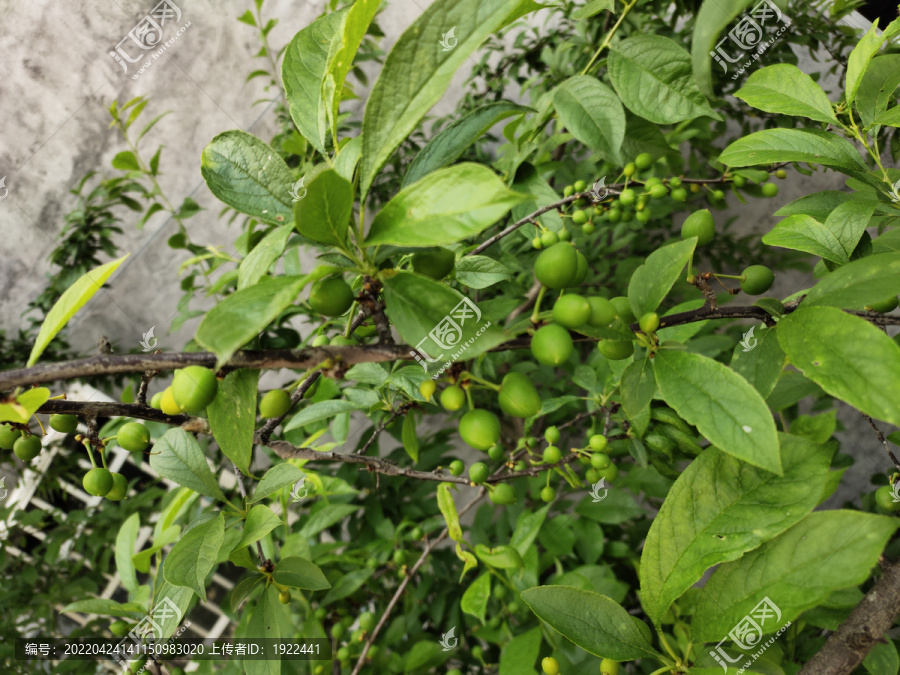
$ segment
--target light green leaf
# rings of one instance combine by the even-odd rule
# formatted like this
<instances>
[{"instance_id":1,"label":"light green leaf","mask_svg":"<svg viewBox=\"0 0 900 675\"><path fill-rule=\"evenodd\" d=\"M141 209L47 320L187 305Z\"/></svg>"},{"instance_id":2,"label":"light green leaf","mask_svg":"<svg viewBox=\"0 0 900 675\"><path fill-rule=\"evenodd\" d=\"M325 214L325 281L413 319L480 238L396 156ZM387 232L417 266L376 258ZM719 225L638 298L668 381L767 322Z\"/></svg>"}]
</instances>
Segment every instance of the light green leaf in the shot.
<instances>
[{"instance_id":1,"label":"light green leaf","mask_svg":"<svg viewBox=\"0 0 900 675\"><path fill-rule=\"evenodd\" d=\"M347 232L353 208L353 188L349 182L333 169L326 169L312 175L309 182L305 184L307 195L294 204L294 222L299 233L321 244L345 247L347 242Z\"/></svg>"},{"instance_id":2,"label":"light green leaf","mask_svg":"<svg viewBox=\"0 0 900 675\"><path fill-rule=\"evenodd\" d=\"M623 411L629 419L633 419L648 408L657 388L652 361L646 357L639 360L635 360L628 364L622 374L620 387Z\"/></svg>"},{"instance_id":3,"label":"light green leaf","mask_svg":"<svg viewBox=\"0 0 900 675\"><path fill-rule=\"evenodd\" d=\"M753 107L768 112L796 116L802 116L818 121L839 124L825 91L808 75L792 64L777 64L763 68L752 73L743 87L733 94Z\"/></svg>"},{"instance_id":4,"label":"light green leaf","mask_svg":"<svg viewBox=\"0 0 900 675\"><path fill-rule=\"evenodd\" d=\"M512 272L504 265L487 256L475 255L467 255L458 259L455 269L457 281L470 288L481 289L489 287L501 281L509 280L512 276Z\"/></svg>"},{"instance_id":5,"label":"light green leaf","mask_svg":"<svg viewBox=\"0 0 900 675\"><path fill-rule=\"evenodd\" d=\"M361 136L357 136L342 145L340 151L334 161L334 170L341 176L348 181L352 182L356 168L361 156L362 148L362 140Z\"/></svg>"},{"instance_id":6,"label":"light green leaf","mask_svg":"<svg viewBox=\"0 0 900 675\"><path fill-rule=\"evenodd\" d=\"M194 436L181 428L171 428L163 436L154 443L154 451L149 460L150 466L161 476L201 494L223 501L226 499L208 465L207 460Z\"/></svg>"},{"instance_id":7,"label":"light green leaf","mask_svg":"<svg viewBox=\"0 0 900 675\"><path fill-rule=\"evenodd\" d=\"M896 406L900 396L900 347L880 329L861 318L832 307L803 307L783 318L778 325L778 337L782 347L793 365L827 392L870 416L900 426L900 409Z\"/></svg>"},{"instance_id":8,"label":"light green leaf","mask_svg":"<svg viewBox=\"0 0 900 675\"><path fill-rule=\"evenodd\" d=\"M349 515L359 510L359 506L352 504L331 503L324 501L320 501L310 511L309 516L301 529L299 533L301 537L312 537L327 528L342 520Z\"/></svg>"},{"instance_id":9,"label":"light green leaf","mask_svg":"<svg viewBox=\"0 0 900 675\"><path fill-rule=\"evenodd\" d=\"M720 116L711 108L693 79L690 56L679 44L668 38L659 35L643 34L624 39L610 48L608 63L609 76L624 105L634 113L656 124L671 124L707 115L720 121Z\"/></svg>"},{"instance_id":10,"label":"light green leaf","mask_svg":"<svg viewBox=\"0 0 900 675\"><path fill-rule=\"evenodd\" d=\"M900 106L895 106L895 107L886 112L881 114L876 118L875 123L881 125L896 127L900 127Z\"/></svg>"},{"instance_id":11,"label":"light green leaf","mask_svg":"<svg viewBox=\"0 0 900 675\"><path fill-rule=\"evenodd\" d=\"M217 557L224 542L224 514L220 512L216 517L187 531L174 546L165 559L163 566L164 579L173 585L190 588L205 602L207 598L206 591L206 578L215 566Z\"/></svg>"},{"instance_id":12,"label":"light green leaf","mask_svg":"<svg viewBox=\"0 0 900 675\"><path fill-rule=\"evenodd\" d=\"M458 542L462 540L462 531L459 522L459 518L457 509L451 493L452 483L442 483L438 486L437 493L437 503L447 525L449 537L454 541Z\"/></svg>"},{"instance_id":13,"label":"light green leaf","mask_svg":"<svg viewBox=\"0 0 900 675\"><path fill-rule=\"evenodd\" d=\"M308 406L292 417L290 421L284 428L285 431L297 429L311 423L331 418L339 414L362 409L359 405L349 401L339 399L316 402Z\"/></svg>"},{"instance_id":14,"label":"light green leaf","mask_svg":"<svg viewBox=\"0 0 900 675\"><path fill-rule=\"evenodd\" d=\"M44 319L26 365L28 367L33 366L51 341L63 328L74 315L101 289L104 284L129 255L120 258L96 267L83 275L70 286L59 298L51 308Z\"/></svg>"},{"instance_id":15,"label":"light green leaf","mask_svg":"<svg viewBox=\"0 0 900 675\"><path fill-rule=\"evenodd\" d=\"M332 587L321 601L320 606L326 606L351 595L364 585L376 570L369 568L362 568L353 570L340 576Z\"/></svg>"},{"instance_id":16,"label":"light green leaf","mask_svg":"<svg viewBox=\"0 0 900 675\"><path fill-rule=\"evenodd\" d=\"M473 615L480 620L482 624L485 623L485 617L488 601L490 597L490 586L491 584L490 573L485 572L473 581L463 594L461 599L460 606L463 612Z\"/></svg>"},{"instance_id":17,"label":"light green leaf","mask_svg":"<svg viewBox=\"0 0 900 675\"><path fill-rule=\"evenodd\" d=\"M550 505L547 505L536 511L522 510L518 516L516 526L510 539L510 545L514 547L520 554L523 558L536 553L532 545L540 530L546 518Z\"/></svg>"},{"instance_id":18,"label":"light green leaf","mask_svg":"<svg viewBox=\"0 0 900 675\"><path fill-rule=\"evenodd\" d=\"M336 55L341 46L341 33L348 11L346 8L321 17L297 33L286 48L282 65L281 77L288 103L291 116L298 130L322 155L326 155L325 144L328 101L323 93L323 84L329 65L329 58Z\"/></svg>"},{"instance_id":19,"label":"light green leaf","mask_svg":"<svg viewBox=\"0 0 900 675\"><path fill-rule=\"evenodd\" d=\"M123 586L132 593L136 592L139 586L136 576L135 569L132 559L140 525L140 517L138 513L134 513L122 523L117 535L115 546L115 557L117 570Z\"/></svg>"},{"instance_id":20,"label":"light green leaf","mask_svg":"<svg viewBox=\"0 0 900 675\"><path fill-rule=\"evenodd\" d=\"M863 665L868 672L872 675L881 675L884 673L889 673L900 672L900 656L894 643L889 641L876 643L868 653L863 661Z\"/></svg>"},{"instance_id":21,"label":"light green leaf","mask_svg":"<svg viewBox=\"0 0 900 675\"><path fill-rule=\"evenodd\" d=\"M873 302L879 302L891 296L900 294L900 253L884 253L866 257L846 264L829 274L812 288L803 301L803 307L812 305L859 308Z\"/></svg>"},{"instance_id":22,"label":"light green leaf","mask_svg":"<svg viewBox=\"0 0 900 675\"><path fill-rule=\"evenodd\" d=\"M402 425L401 438L403 446L405 450L414 463L418 463L419 453L419 446L418 437L416 431L416 420L414 414L410 411L405 417Z\"/></svg>"},{"instance_id":23,"label":"light green leaf","mask_svg":"<svg viewBox=\"0 0 900 675\"><path fill-rule=\"evenodd\" d=\"M24 424L28 423L30 419L39 408L49 400L51 392L47 387L36 387L19 393L12 401L0 404L0 422L14 422Z\"/></svg>"},{"instance_id":24,"label":"light green leaf","mask_svg":"<svg viewBox=\"0 0 900 675\"><path fill-rule=\"evenodd\" d=\"M429 364L431 375L447 361L465 354L463 358L470 359L506 341L509 337L483 315L476 305L451 288L427 277L410 272L383 273L382 279L387 314L392 324L410 347L426 353L435 362ZM450 333L442 338L442 345L429 336L441 323L447 325L447 316L461 328L462 335ZM474 341L467 346L470 339Z\"/></svg>"},{"instance_id":25,"label":"light green leaf","mask_svg":"<svg viewBox=\"0 0 900 675\"><path fill-rule=\"evenodd\" d=\"M810 129L773 128L756 132L740 138L732 143L720 154L719 159L725 165L731 167L741 167L780 162L807 162L837 168L846 172L863 172L867 169L857 150L845 139L833 133Z\"/></svg>"},{"instance_id":26,"label":"light green leaf","mask_svg":"<svg viewBox=\"0 0 900 675\"><path fill-rule=\"evenodd\" d=\"M132 151L123 151L116 154L111 163L114 168L125 171L140 171L140 166L136 157Z\"/></svg>"},{"instance_id":27,"label":"light green leaf","mask_svg":"<svg viewBox=\"0 0 900 675\"><path fill-rule=\"evenodd\" d=\"M430 173L416 183L400 191L375 217L365 241L365 245L390 244L401 246L423 247L450 244L475 236L505 216L513 206L527 200L526 196L508 189L496 174L487 167L472 163L462 163Z\"/></svg>"},{"instance_id":28,"label":"light green leaf","mask_svg":"<svg viewBox=\"0 0 900 675\"><path fill-rule=\"evenodd\" d=\"M477 108L449 125L434 136L418 153L407 171L402 183L403 188L415 183L431 172L449 165L461 156L463 152L501 120L530 111L530 108L506 101L498 101Z\"/></svg>"},{"instance_id":29,"label":"light green leaf","mask_svg":"<svg viewBox=\"0 0 900 675\"><path fill-rule=\"evenodd\" d=\"M255 337L283 311L294 302L306 282L305 277L279 277L262 280L255 285L236 292L228 296L209 311L198 327L195 338L197 342L218 356L216 369L221 368L237 350Z\"/></svg>"},{"instance_id":30,"label":"light green leaf","mask_svg":"<svg viewBox=\"0 0 900 675\"><path fill-rule=\"evenodd\" d=\"M539 654L542 638L540 625L524 633L517 635L503 646L501 650L499 666L499 675L532 675L537 658ZM604 2L609 0L598 0Z\"/></svg>"},{"instance_id":31,"label":"light green leaf","mask_svg":"<svg viewBox=\"0 0 900 675\"><path fill-rule=\"evenodd\" d=\"M95 614L103 616L113 616L136 619L142 617L146 612L146 608L140 604L132 602L126 603L120 603L107 598L89 598L71 603L61 610L62 613L71 612L77 612L89 614Z\"/></svg>"},{"instance_id":32,"label":"light green leaf","mask_svg":"<svg viewBox=\"0 0 900 675\"><path fill-rule=\"evenodd\" d=\"M294 484L306 475L306 474L295 466L287 462L283 462L270 468L263 477L257 486L252 496L249 500L250 503L255 503L277 492L286 486Z\"/></svg>"},{"instance_id":33,"label":"light green leaf","mask_svg":"<svg viewBox=\"0 0 900 675\"><path fill-rule=\"evenodd\" d=\"M817 506L828 472L832 451L800 437L778 434L784 460L784 475L780 477L742 462L713 447L704 450L675 481L648 533L640 564L641 601L649 617L657 626L671 604L703 576L707 569L718 564L736 559L797 523Z\"/></svg>"},{"instance_id":34,"label":"light green leaf","mask_svg":"<svg viewBox=\"0 0 900 675\"><path fill-rule=\"evenodd\" d=\"M684 419L721 450L753 465L782 475L781 460L774 421L762 396L742 377L722 364L702 355L682 351L660 350L654 360L656 377L662 397Z\"/></svg>"},{"instance_id":35,"label":"light green leaf","mask_svg":"<svg viewBox=\"0 0 900 675\"><path fill-rule=\"evenodd\" d=\"M689 238L660 248L649 255L644 263L635 270L628 285L628 297L633 312L638 319L646 313L656 311L682 273L682 271L693 255L696 245L696 238Z\"/></svg>"},{"instance_id":36,"label":"light green leaf","mask_svg":"<svg viewBox=\"0 0 900 675\"><path fill-rule=\"evenodd\" d=\"M308 560L301 557L289 557L281 559L276 565L273 574L273 578L276 583L293 588L312 591L330 589L331 585L319 567Z\"/></svg>"},{"instance_id":37,"label":"light green leaf","mask_svg":"<svg viewBox=\"0 0 900 675\"><path fill-rule=\"evenodd\" d=\"M625 114L618 96L607 86L594 77L585 75L577 75L566 80L554 90L553 103L560 120L565 127L575 138L617 165L621 163L620 150L624 138L626 121Z\"/></svg>"},{"instance_id":38,"label":"light green leaf","mask_svg":"<svg viewBox=\"0 0 900 675\"><path fill-rule=\"evenodd\" d=\"M896 20L890 24L882 31L878 31L878 20L876 20L849 55L847 63L845 86L845 97L848 104L852 104L855 99L862 80L871 60L881 47L885 40L893 36L900 28L900 20Z\"/></svg>"},{"instance_id":39,"label":"light green leaf","mask_svg":"<svg viewBox=\"0 0 900 675\"><path fill-rule=\"evenodd\" d=\"M242 261L238 269L238 290L253 286L266 274L272 265L281 257L284 252L287 241L294 228L290 223L279 228L274 229L265 236Z\"/></svg>"},{"instance_id":40,"label":"light green leaf","mask_svg":"<svg viewBox=\"0 0 900 675\"><path fill-rule=\"evenodd\" d=\"M234 550L240 549L256 542L277 527L282 524L281 520L267 505L257 504L250 509L245 522L241 538L238 543L234 546Z\"/></svg>"},{"instance_id":41,"label":"light green leaf","mask_svg":"<svg viewBox=\"0 0 900 675\"><path fill-rule=\"evenodd\" d=\"M766 245L786 248L801 251L812 254L839 264L849 262L849 257L834 234L824 224L805 214L798 214L789 216L777 224L770 232L763 236L762 240Z\"/></svg>"},{"instance_id":42,"label":"light green leaf","mask_svg":"<svg viewBox=\"0 0 900 675\"><path fill-rule=\"evenodd\" d=\"M834 190L827 190L810 194L795 200L778 209L773 215L780 217L801 214L806 214L821 222L825 221L830 213L839 205L853 199L853 194Z\"/></svg>"},{"instance_id":43,"label":"light green leaf","mask_svg":"<svg viewBox=\"0 0 900 675\"><path fill-rule=\"evenodd\" d=\"M483 544L477 544L475 547L475 552L478 558L488 566L503 569L517 569L522 567L524 563L522 557L516 548L507 545L503 545L491 548Z\"/></svg>"},{"instance_id":44,"label":"light green leaf","mask_svg":"<svg viewBox=\"0 0 900 675\"><path fill-rule=\"evenodd\" d=\"M740 375L756 389L764 398L768 396L774 388L782 374L785 362L785 355L778 341L775 329L756 325L750 328L755 332L752 336L748 336L745 343L739 342L735 348L730 365L731 369ZM744 345L754 345L747 351Z\"/></svg>"},{"instance_id":45,"label":"light green leaf","mask_svg":"<svg viewBox=\"0 0 900 675\"><path fill-rule=\"evenodd\" d=\"M748 7L756 0L731 0L727 2L720 0L704 0L694 20L694 29L691 41L691 55L693 75L701 90L709 96L714 96L711 77L712 61L710 52L714 52L721 32L727 27Z\"/></svg>"},{"instance_id":46,"label":"light green leaf","mask_svg":"<svg viewBox=\"0 0 900 675\"><path fill-rule=\"evenodd\" d=\"M201 173L211 192L221 201L241 212L268 223L278 225L292 221L293 213L290 192L294 182L292 174L278 153L257 137L240 130L231 130L218 135L204 148L201 158Z\"/></svg>"},{"instance_id":47,"label":"light green leaf","mask_svg":"<svg viewBox=\"0 0 900 675\"><path fill-rule=\"evenodd\" d=\"M250 474L249 466L252 456L256 414L257 392L259 377L259 370L242 369L229 373L218 385L218 390L214 401L206 408L211 431L222 452L246 474Z\"/></svg>"},{"instance_id":48,"label":"light green leaf","mask_svg":"<svg viewBox=\"0 0 900 675\"><path fill-rule=\"evenodd\" d=\"M859 113L864 128L871 126L876 118L885 112L893 98L893 94L900 82L900 54L888 54L874 57L870 62L859 87L856 99L856 107Z\"/></svg>"},{"instance_id":49,"label":"light green leaf","mask_svg":"<svg viewBox=\"0 0 900 675\"><path fill-rule=\"evenodd\" d=\"M775 602L781 613L780 621L769 620L762 627L765 633L772 632L788 621L792 621L802 612L818 605L836 590L860 584L866 580L891 536L900 525L896 518L851 511L838 510L811 513L784 533L735 561L720 566L705 585L698 599L691 626L692 638L705 642L717 642L761 601L766 597Z\"/></svg>"},{"instance_id":50,"label":"light green leaf","mask_svg":"<svg viewBox=\"0 0 900 675\"><path fill-rule=\"evenodd\" d=\"M573 13L572 18L579 20L591 17L603 11L607 11L614 12L614 4L613 0L588 0L588 2Z\"/></svg>"},{"instance_id":51,"label":"light green leaf","mask_svg":"<svg viewBox=\"0 0 900 675\"><path fill-rule=\"evenodd\" d=\"M521 597L538 617L577 645L596 656L617 661L627 661L642 658L660 658L658 654L623 607L608 597L591 591L564 586L540 586L522 591Z\"/></svg>"},{"instance_id":52,"label":"light green leaf","mask_svg":"<svg viewBox=\"0 0 900 675\"><path fill-rule=\"evenodd\" d=\"M837 239L848 260L860 241L878 204L875 200L853 199L836 206L825 220L824 225Z\"/></svg>"},{"instance_id":53,"label":"light green leaf","mask_svg":"<svg viewBox=\"0 0 900 675\"><path fill-rule=\"evenodd\" d=\"M376 175L403 140L409 135L432 106L438 102L449 86L454 73L489 35L501 27L520 4L520 0L435 0L403 34L389 53L382 71L369 96L363 120L363 154L360 189L363 200ZM453 28L457 44L448 50L441 46L444 37ZM446 44L453 42L448 36Z\"/></svg>"}]
</instances>

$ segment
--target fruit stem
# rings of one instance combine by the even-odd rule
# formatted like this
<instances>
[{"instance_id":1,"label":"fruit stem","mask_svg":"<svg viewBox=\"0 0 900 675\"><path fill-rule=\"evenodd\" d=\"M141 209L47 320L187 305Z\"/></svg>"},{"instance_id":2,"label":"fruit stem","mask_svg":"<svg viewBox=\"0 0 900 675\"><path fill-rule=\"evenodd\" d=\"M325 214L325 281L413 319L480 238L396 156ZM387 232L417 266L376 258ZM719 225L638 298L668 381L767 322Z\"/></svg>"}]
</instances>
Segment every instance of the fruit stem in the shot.
<instances>
[{"instance_id":1,"label":"fruit stem","mask_svg":"<svg viewBox=\"0 0 900 675\"><path fill-rule=\"evenodd\" d=\"M47 433L40 420L37 416L36 413L34 416L38 423L42 431L42 435L47 435Z\"/></svg>"},{"instance_id":2,"label":"fruit stem","mask_svg":"<svg viewBox=\"0 0 900 675\"><path fill-rule=\"evenodd\" d=\"M105 455L105 447L101 445L98 449L98 454L100 455L103 467L103 468L108 469L107 463Z\"/></svg>"},{"instance_id":3,"label":"fruit stem","mask_svg":"<svg viewBox=\"0 0 900 675\"><path fill-rule=\"evenodd\" d=\"M539 318L540 308L543 298L548 288L542 284L537 296L531 318L531 323L536 324L539 322Z\"/></svg>"},{"instance_id":4,"label":"fruit stem","mask_svg":"<svg viewBox=\"0 0 900 675\"><path fill-rule=\"evenodd\" d=\"M358 304L355 300L351 306L350 311L348 314L347 323L344 332L344 337L349 339L350 335L350 329L356 314L355 310Z\"/></svg>"},{"instance_id":5,"label":"fruit stem","mask_svg":"<svg viewBox=\"0 0 900 675\"><path fill-rule=\"evenodd\" d=\"M90 444L89 440L85 439L82 442L87 452L88 456L93 468L97 468L97 466L90 448Z\"/></svg>"},{"instance_id":6,"label":"fruit stem","mask_svg":"<svg viewBox=\"0 0 900 675\"><path fill-rule=\"evenodd\" d=\"M677 656L672 649L666 640L663 632L660 628L657 632L660 640L660 642L669 654L676 662L679 660Z\"/></svg>"},{"instance_id":7,"label":"fruit stem","mask_svg":"<svg viewBox=\"0 0 900 675\"><path fill-rule=\"evenodd\" d=\"M469 387L465 387L464 389L466 396L469 408L470 411L475 409L472 398L471 391Z\"/></svg>"},{"instance_id":8,"label":"fruit stem","mask_svg":"<svg viewBox=\"0 0 900 675\"><path fill-rule=\"evenodd\" d=\"M487 381L472 374L467 371L465 371L461 374L461 378L466 379L472 380L493 390L499 392L501 389L500 385Z\"/></svg>"},{"instance_id":9,"label":"fruit stem","mask_svg":"<svg viewBox=\"0 0 900 675\"><path fill-rule=\"evenodd\" d=\"M743 281L746 279L745 275L733 275L717 274L713 274L718 278L733 279Z\"/></svg>"}]
</instances>

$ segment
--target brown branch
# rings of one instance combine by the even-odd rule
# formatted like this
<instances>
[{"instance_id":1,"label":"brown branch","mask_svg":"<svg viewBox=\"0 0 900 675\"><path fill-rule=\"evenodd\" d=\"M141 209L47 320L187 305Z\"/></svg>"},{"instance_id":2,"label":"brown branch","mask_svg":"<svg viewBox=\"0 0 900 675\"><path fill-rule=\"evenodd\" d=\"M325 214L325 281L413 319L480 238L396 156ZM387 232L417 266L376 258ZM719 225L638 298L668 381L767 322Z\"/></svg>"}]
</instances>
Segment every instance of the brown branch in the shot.
<instances>
[{"instance_id":1,"label":"brown branch","mask_svg":"<svg viewBox=\"0 0 900 675\"><path fill-rule=\"evenodd\" d=\"M243 476L236 463L232 462L234 474L243 500L246 500L247 496L246 488L243 480ZM260 540L256 540L256 545L258 558L261 565L266 564L266 558L263 551Z\"/></svg>"},{"instance_id":2,"label":"brown branch","mask_svg":"<svg viewBox=\"0 0 900 675\"><path fill-rule=\"evenodd\" d=\"M880 561L883 573L860 603L853 609L848 617L828 639L824 646L806 663L798 675L848 675L858 667L875 644L882 642L885 635L900 615L900 564L883 556Z\"/></svg>"},{"instance_id":3,"label":"brown branch","mask_svg":"<svg viewBox=\"0 0 900 675\"><path fill-rule=\"evenodd\" d=\"M410 401L401 405L396 409L392 409L389 417L376 428L366 443L361 448L356 451L356 454L364 455L372 444L385 429L388 426L399 416L407 414L410 410L417 405L414 401Z\"/></svg>"},{"instance_id":4,"label":"brown branch","mask_svg":"<svg viewBox=\"0 0 900 675\"><path fill-rule=\"evenodd\" d=\"M876 425L871 417L865 413L861 413L863 417L873 429L877 438L890 458L896 468L900 471L900 463L896 457L891 451L887 443L884 433Z\"/></svg>"}]
</instances>

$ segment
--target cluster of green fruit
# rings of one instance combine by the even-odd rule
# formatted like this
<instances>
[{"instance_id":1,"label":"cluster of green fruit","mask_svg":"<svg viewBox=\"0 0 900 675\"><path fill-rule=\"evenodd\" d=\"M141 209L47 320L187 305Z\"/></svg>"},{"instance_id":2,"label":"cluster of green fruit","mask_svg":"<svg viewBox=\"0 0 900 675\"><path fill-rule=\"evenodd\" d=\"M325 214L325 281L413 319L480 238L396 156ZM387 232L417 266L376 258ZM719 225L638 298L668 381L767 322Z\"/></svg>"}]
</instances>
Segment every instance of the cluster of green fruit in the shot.
<instances>
[{"instance_id":1,"label":"cluster of green fruit","mask_svg":"<svg viewBox=\"0 0 900 675\"><path fill-rule=\"evenodd\" d=\"M163 391L156 394L151 398L150 406L163 412L168 415L193 414L200 414L212 403L218 390L218 386L215 374L212 370L201 366L188 366L174 372L172 384Z\"/></svg>"},{"instance_id":2,"label":"cluster of green fruit","mask_svg":"<svg viewBox=\"0 0 900 675\"><path fill-rule=\"evenodd\" d=\"M377 618L373 612L365 611L358 616L358 626L348 637L347 632L356 620L353 615L348 613L341 619L333 624L331 628L331 636L334 640L343 644L335 653L335 659L344 667L349 667L352 651L356 651L357 656L359 651L351 648L362 643L375 627L377 623ZM380 655L380 651L377 645L371 645L367 654L367 660L376 660ZM314 612L314 617L321 622L327 619L327 611L323 608L319 608Z\"/></svg>"},{"instance_id":3,"label":"cluster of green fruit","mask_svg":"<svg viewBox=\"0 0 900 675\"><path fill-rule=\"evenodd\" d=\"M25 462L31 461L40 454L42 447L41 441L39 437L31 434L25 434L20 430L7 424L0 424L0 448L7 450L12 449L17 457Z\"/></svg>"},{"instance_id":4,"label":"cluster of green fruit","mask_svg":"<svg viewBox=\"0 0 900 675\"><path fill-rule=\"evenodd\" d=\"M547 675L560 675L560 669L558 661L552 657L545 657L541 664L543 672ZM605 658L601 660L600 669L601 675L619 675L619 663Z\"/></svg>"}]
</instances>

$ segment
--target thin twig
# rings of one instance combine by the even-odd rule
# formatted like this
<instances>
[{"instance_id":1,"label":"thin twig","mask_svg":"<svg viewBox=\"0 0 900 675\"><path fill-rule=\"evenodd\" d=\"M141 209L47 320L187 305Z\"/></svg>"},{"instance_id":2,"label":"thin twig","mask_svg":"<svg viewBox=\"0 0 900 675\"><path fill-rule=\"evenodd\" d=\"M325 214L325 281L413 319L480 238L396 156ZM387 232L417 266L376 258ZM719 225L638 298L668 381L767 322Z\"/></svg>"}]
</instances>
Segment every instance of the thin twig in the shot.
<instances>
[{"instance_id":1,"label":"thin twig","mask_svg":"<svg viewBox=\"0 0 900 675\"><path fill-rule=\"evenodd\" d=\"M900 470L900 463L893 453L891 452L884 434L876 425L871 417L865 413L861 413L863 417L873 429L877 438L883 446L885 451L886 452L897 469Z\"/></svg>"},{"instance_id":2,"label":"thin twig","mask_svg":"<svg viewBox=\"0 0 900 675\"><path fill-rule=\"evenodd\" d=\"M524 303L515 308L506 318L505 325L509 326L514 319L523 313L531 309L532 306L536 300L541 288L541 283L535 279L534 283L527 293Z\"/></svg>"},{"instance_id":3,"label":"thin twig","mask_svg":"<svg viewBox=\"0 0 900 675\"><path fill-rule=\"evenodd\" d=\"M246 488L244 484L242 473L234 462L232 462L234 473L239 490L243 499L246 500L247 496ZM256 543L258 557L261 565L266 563L266 559L260 542L258 539Z\"/></svg>"},{"instance_id":4,"label":"thin twig","mask_svg":"<svg viewBox=\"0 0 900 675\"><path fill-rule=\"evenodd\" d=\"M305 380L300 385L291 395L291 405L287 412L283 415L277 418L273 418L267 421L258 433L262 443L266 442L277 427L291 411L320 376L320 371L316 370L309 374Z\"/></svg>"},{"instance_id":5,"label":"thin twig","mask_svg":"<svg viewBox=\"0 0 900 675\"><path fill-rule=\"evenodd\" d=\"M406 414L415 403L411 402L402 405L398 408L392 410L390 416L381 424L376 428L366 443L361 448L356 451L356 454L364 455L375 440L398 416Z\"/></svg>"}]
</instances>

